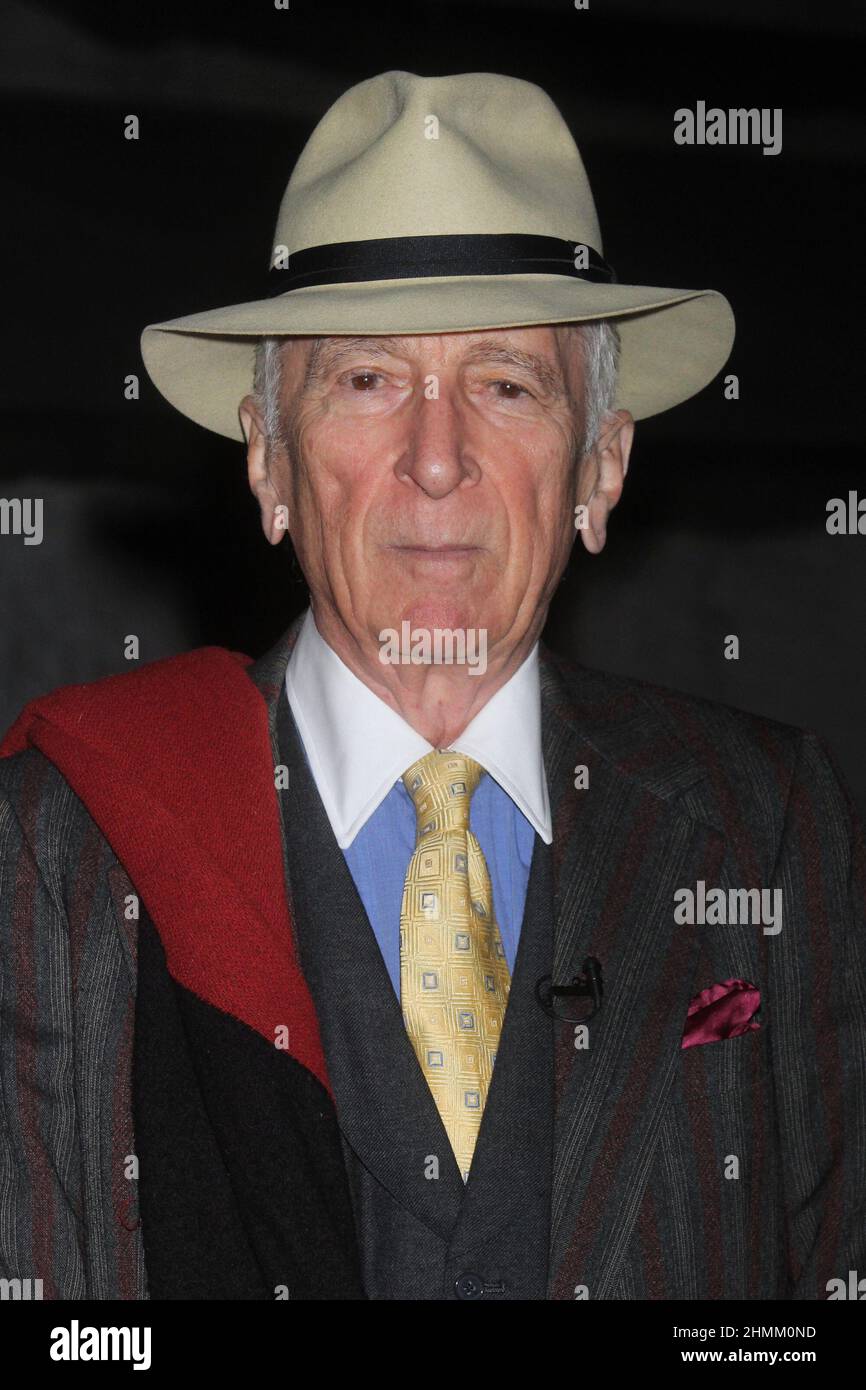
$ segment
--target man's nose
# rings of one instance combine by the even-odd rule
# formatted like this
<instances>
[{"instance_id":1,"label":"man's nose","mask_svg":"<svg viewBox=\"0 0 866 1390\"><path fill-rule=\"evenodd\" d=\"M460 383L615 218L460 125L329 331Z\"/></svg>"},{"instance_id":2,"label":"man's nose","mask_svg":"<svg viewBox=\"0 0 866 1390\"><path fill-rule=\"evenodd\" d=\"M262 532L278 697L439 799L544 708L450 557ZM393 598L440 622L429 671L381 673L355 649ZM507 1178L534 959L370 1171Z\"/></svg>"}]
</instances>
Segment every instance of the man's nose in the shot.
<instances>
[{"instance_id":1,"label":"man's nose","mask_svg":"<svg viewBox=\"0 0 866 1390\"><path fill-rule=\"evenodd\" d=\"M408 419L405 446L397 471L399 476L410 478L431 497L443 497L454 489L465 478L478 470L468 454L465 419L451 392L441 384L427 378L427 384ZM426 392L436 389L438 396L429 396Z\"/></svg>"}]
</instances>

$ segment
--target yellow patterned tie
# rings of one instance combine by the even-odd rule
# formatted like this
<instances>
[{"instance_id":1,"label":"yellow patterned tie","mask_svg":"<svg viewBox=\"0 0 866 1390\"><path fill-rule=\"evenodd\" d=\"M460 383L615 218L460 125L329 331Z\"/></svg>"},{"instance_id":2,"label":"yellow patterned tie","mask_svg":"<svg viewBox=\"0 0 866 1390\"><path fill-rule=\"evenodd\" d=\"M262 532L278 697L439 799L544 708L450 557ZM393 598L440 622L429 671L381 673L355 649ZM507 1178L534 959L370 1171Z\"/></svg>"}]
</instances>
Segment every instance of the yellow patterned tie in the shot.
<instances>
[{"instance_id":1,"label":"yellow patterned tie","mask_svg":"<svg viewBox=\"0 0 866 1390\"><path fill-rule=\"evenodd\" d=\"M510 975L494 913L489 872L478 841L469 828L470 800L484 770L476 761L460 753L435 749L414 763L402 778L416 808L416 846L406 874L401 911L401 1003L407 1031L447 1132L463 1178L467 1181L494 1065L510 987Z\"/></svg>"}]
</instances>

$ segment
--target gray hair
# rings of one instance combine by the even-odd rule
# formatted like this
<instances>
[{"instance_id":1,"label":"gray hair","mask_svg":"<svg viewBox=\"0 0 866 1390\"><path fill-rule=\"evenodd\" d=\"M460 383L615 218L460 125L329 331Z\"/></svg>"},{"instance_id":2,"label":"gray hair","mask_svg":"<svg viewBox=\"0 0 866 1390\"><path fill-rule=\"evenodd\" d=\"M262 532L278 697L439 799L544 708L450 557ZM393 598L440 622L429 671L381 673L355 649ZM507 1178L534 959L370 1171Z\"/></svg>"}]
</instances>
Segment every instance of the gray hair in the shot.
<instances>
[{"instance_id":1,"label":"gray hair","mask_svg":"<svg viewBox=\"0 0 866 1390\"><path fill-rule=\"evenodd\" d=\"M582 344L584 375L584 407L585 421L581 455L596 442L604 418L614 407L620 351L620 336L614 322L603 319L563 326L579 336ZM255 352L253 392L262 414L268 440L277 439L280 425L279 402L281 379L281 345L284 339L277 337L263 337L258 341Z\"/></svg>"},{"instance_id":2,"label":"gray hair","mask_svg":"<svg viewBox=\"0 0 866 1390\"><path fill-rule=\"evenodd\" d=\"M584 376L584 408L585 422L581 453L585 453L596 443L605 416L613 410L616 394L618 370L621 348L620 335L615 322L604 319L569 326L572 332L576 332L582 341Z\"/></svg>"},{"instance_id":3,"label":"gray hair","mask_svg":"<svg viewBox=\"0 0 866 1390\"><path fill-rule=\"evenodd\" d=\"M277 438L279 427L279 401L281 381L281 359L280 350L283 339L276 337L261 337L255 347L253 394L263 417L265 435L269 442Z\"/></svg>"}]
</instances>

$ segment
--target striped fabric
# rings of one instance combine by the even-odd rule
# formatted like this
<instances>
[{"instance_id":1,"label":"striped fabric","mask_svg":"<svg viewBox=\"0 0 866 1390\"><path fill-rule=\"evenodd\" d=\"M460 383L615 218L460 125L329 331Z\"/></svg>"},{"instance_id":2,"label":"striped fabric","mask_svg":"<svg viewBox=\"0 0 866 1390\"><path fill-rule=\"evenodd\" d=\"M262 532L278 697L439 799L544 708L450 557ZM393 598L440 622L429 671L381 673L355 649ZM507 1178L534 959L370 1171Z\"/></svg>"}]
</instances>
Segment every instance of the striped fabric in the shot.
<instances>
[{"instance_id":1,"label":"striped fabric","mask_svg":"<svg viewBox=\"0 0 866 1390\"><path fill-rule=\"evenodd\" d=\"M711 703L565 664L542 647L543 743L554 821L556 977L567 982L590 953L602 961L606 996L583 1047L568 1022L559 1026L549 1299L827 1298L827 1280L866 1273L866 854L848 796L817 737ZM125 915L132 884L83 806L51 764L35 749L0 761L0 1278L42 1278L45 1299L144 1299L148 1292L134 1179L127 1176L134 1151L129 1092L136 978L136 923ZM725 889L779 888L783 905L782 931L772 935L759 925L677 925L673 894L702 882ZM717 1043L681 1048L688 1003L702 988L731 977L750 981L761 993L760 1029ZM299 622L249 671L269 705L274 749L276 701ZM588 787L574 788L578 766L588 768Z\"/></svg>"},{"instance_id":2,"label":"striped fabric","mask_svg":"<svg viewBox=\"0 0 866 1390\"><path fill-rule=\"evenodd\" d=\"M136 923L125 919L126 897L135 890L83 806L52 765L35 749L0 762L0 1084L3 1108L0 1126L0 1276L11 1278L42 1278L44 1299L138 1299L146 1297L146 1280L138 1219L136 1183L125 1176L128 1155L134 1154L129 1086L134 1012Z\"/></svg>"}]
</instances>

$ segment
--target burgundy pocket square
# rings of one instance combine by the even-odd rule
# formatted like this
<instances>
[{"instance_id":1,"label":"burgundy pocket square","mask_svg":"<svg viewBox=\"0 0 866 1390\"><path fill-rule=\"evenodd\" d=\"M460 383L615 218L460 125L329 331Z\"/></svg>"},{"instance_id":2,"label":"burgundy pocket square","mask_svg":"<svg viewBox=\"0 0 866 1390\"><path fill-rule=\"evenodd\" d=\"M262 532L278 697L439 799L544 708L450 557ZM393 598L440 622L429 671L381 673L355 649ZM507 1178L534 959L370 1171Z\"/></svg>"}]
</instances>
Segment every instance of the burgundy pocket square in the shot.
<instances>
[{"instance_id":1,"label":"burgundy pocket square","mask_svg":"<svg viewBox=\"0 0 866 1390\"><path fill-rule=\"evenodd\" d=\"M760 991L753 985L741 979L731 979L712 985L701 991L690 1003L681 1045L682 1048L736 1037L744 1033L759 1029L761 1025L754 1016L761 1005Z\"/></svg>"}]
</instances>

